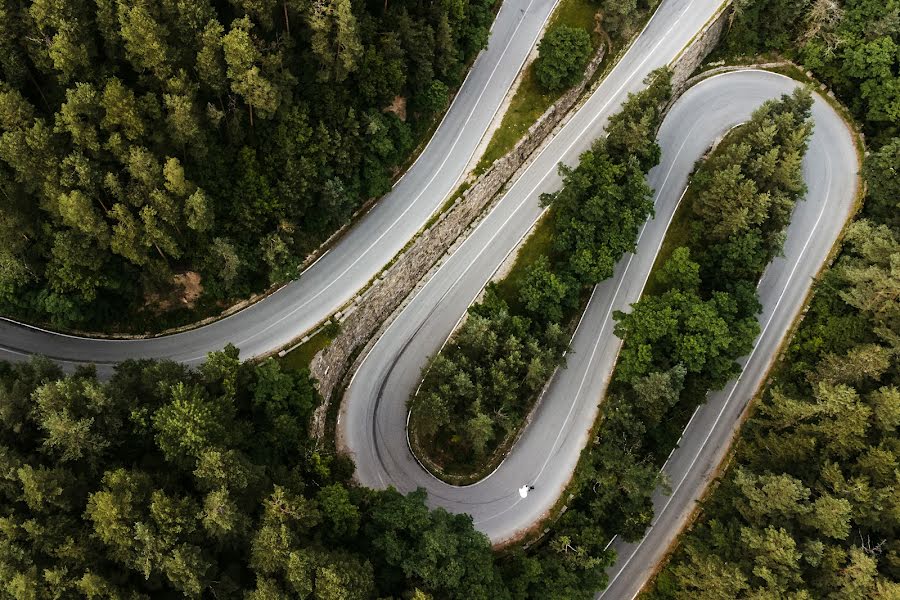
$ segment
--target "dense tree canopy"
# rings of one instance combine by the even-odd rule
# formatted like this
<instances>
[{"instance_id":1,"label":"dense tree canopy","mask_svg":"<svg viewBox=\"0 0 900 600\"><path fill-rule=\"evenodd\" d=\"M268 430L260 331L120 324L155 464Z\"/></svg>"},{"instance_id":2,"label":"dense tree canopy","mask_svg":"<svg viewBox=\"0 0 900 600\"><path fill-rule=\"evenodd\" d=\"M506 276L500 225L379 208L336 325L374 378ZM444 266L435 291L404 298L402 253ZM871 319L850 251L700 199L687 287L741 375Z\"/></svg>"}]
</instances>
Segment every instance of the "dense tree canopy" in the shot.
<instances>
[{"instance_id":1,"label":"dense tree canopy","mask_svg":"<svg viewBox=\"0 0 900 600\"><path fill-rule=\"evenodd\" d=\"M868 155L864 165L864 174L868 189L868 195L866 201L866 212L880 223L895 228L900 227L900 137L893 139L878 150Z\"/></svg>"},{"instance_id":2,"label":"dense tree canopy","mask_svg":"<svg viewBox=\"0 0 900 600\"><path fill-rule=\"evenodd\" d=\"M734 463L704 510L704 519L689 532L672 562L658 580L653 598L752 598L760 595L805 598L889 599L900 594L898 471L900 452L897 429L900 424L900 365L898 361L900 308L896 301L900 279L895 266L900 258L900 236L891 228L863 220L852 225L842 257L825 278L778 374L743 432Z\"/></svg>"},{"instance_id":3,"label":"dense tree canopy","mask_svg":"<svg viewBox=\"0 0 900 600\"><path fill-rule=\"evenodd\" d=\"M754 53L760 51L779 50L796 58L832 87L863 123L868 133L880 139L882 143L900 132L900 27L898 20L900 5L896 0L737 0L733 26L723 45L732 53Z\"/></svg>"},{"instance_id":4,"label":"dense tree canopy","mask_svg":"<svg viewBox=\"0 0 900 600\"><path fill-rule=\"evenodd\" d=\"M549 91L557 91L571 86L580 81L584 74L584 70L590 57L592 48L590 34L582 28L560 25L549 30L542 38L538 46L539 55L535 67L535 73L542 86Z\"/></svg>"},{"instance_id":5,"label":"dense tree canopy","mask_svg":"<svg viewBox=\"0 0 900 600\"><path fill-rule=\"evenodd\" d=\"M444 351L436 356L430 365L422 388L414 401L417 420L416 435L436 438L433 447L439 448L448 444L468 447L475 456L482 457L489 448L488 442L497 441L518 427L521 416L528 411L528 399L543 386L568 344L568 333L556 322L542 323L529 317L512 314L507 305L491 288L482 302L474 306L465 324Z\"/></svg>"},{"instance_id":6,"label":"dense tree canopy","mask_svg":"<svg viewBox=\"0 0 900 600\"><path fill-rule=\"evenodd\" d=\"M307 436L308 418L317 400L307 373L283 371L272 359L255 365L240 364L234 348L213 355L197 373L170 362L123 362L109 382L100 383L87 368L67 377L44 358L13 366L0 365L0 598L151 598L165 597L365 599L404 596L478 599L509 598L493 559L487 538L474 530L470 517L426 509L423 491L404 496L392 490L378 493L349 485L352 463L321 450Z\"/></svg>"},{"instance_id":7,"label":"dense tree canopy","mask_svg":"<svg viewBox=\"0 0 900 600\"><path fill-rule=\"evenodd\" d=\"M369 4L344 0L288 1L198 0L129 3L110 0L40 0L24 3L1 0L0 17L0 232L7 243L0 253L0 312L63 326L124 323L123 306L152 315L160 297L172 292L174 272L200 271L205 307L292 277L305 255L346 220L362 200L383 194L434 116L447 106L449 90L460 82L466 62L485 44L492 15L492 0L464 0L431 4L396 2Z\"/></svg>"},{"instance_id":8,"label":"dense tree canopy","mask_svg":"<svg viewBox=\"0 0 900 600\"><path fill-rule=\"evenodd\" d=\"M655 7L659 0L601 0L600 4L603 28L622 39L627 39L636 33L640 24L640 15L647 14L648 10Z\"/></svg>"},{"instance_id":9,"label":"dense tree canopy","mask_svg":"<svg viewBox=\"0 0 900 600\"><path fill-rule=\"evenodd\" d=\"M730 51L746 51L764 47L797 54L817 75L830 83L859 118L872 146L863 166L867 192L862 219L849 227L840 256L816 286L813 300L773 377L744 428L729 468L702 510L702 519L687 533L669 565L658 578L651 595L653 599L786 597L791 598L890 599L900 596L900 549L898 545L898 425L900 421L900 364L898 360L900 321L900 234L898 218L900 143L896 136L900 113L891 110L900 71L898 3L863 0L813 0L805 2L747 0L737 3L740 9L726 43Z\"/></svg>"}]
</instances>

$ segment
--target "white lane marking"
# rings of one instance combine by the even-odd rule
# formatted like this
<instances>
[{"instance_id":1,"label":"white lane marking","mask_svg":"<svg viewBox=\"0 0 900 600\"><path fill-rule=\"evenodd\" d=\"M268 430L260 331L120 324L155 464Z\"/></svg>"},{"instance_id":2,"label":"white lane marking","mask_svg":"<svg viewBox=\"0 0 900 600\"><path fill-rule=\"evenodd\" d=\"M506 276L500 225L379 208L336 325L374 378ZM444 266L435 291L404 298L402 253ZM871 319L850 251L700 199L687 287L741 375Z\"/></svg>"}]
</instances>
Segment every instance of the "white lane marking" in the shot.
<instances>
[{"instance_id":1,"label":"white lane marking","mask_svg":"<svg viewBox=\"0 0 900 600\"><path fill-rule=\"evenodd\" d=\"M57 332L34 325L17 321L6 317L0 316L0 321L4 321L13 325L22 327L50 335L63 337L77 340L81 340L101 342L119 342L132 341L130 340L121 340L97 338L88 338L81 336L74 335L61 332Z\"/></svg>"},{"instance_id":2,"label":"white lane marking","mask_svg":"<svg viewBox=\"0 0 900 600\"><path fill-rule=\"evenodd\" d=\"M31 355L26 353L20 352L4 346L0 346L0 351L12 354L14 355L26 357Z\"/></svg>"}]
</instances>

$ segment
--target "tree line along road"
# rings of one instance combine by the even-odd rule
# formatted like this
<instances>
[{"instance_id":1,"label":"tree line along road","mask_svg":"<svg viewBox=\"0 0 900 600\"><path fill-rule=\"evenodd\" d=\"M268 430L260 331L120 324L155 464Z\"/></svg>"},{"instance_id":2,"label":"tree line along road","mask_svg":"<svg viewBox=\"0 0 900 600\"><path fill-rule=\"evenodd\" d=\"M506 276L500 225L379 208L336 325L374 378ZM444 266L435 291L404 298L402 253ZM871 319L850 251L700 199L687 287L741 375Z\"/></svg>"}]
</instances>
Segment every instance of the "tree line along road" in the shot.
<instances>
[{"instance_id":1,"label":"tree line along road","mask_svg":"<svg viewBox=\"0 0 900 600\"><path fill-rule=\"evenodd\" d=\"M541 418L555 398L552 387L534 419L546 425L529 427L503 467L491 477L474 486L459 489L438 482L420 467L408 449L405 431L407 416L406 401L418 384L424 363L442 344L468 306L503 261L541 215L540 194L556 191L562 183L557 171L558 163L575 164L579 156L602 132L608 118L616 112L629 93L641 90L647 74L672 62L722 5L718 0L671 0L662 3L641 34L586 102L544 148L493 209L423 287L389 327L357 371L344 397L337 434L339 443L353 455L361 484L381 487L391 484L405 492L425 485L433 502L459 512L471 512L478 527L498 543L538 520L554 502L572 469L547 468L558 481L549 485L545 482L528 495L528 502L509 509L520 485L539 474L531 468L533 462L560 451L571 457L578 454L607 375L599 373L590 381L584 381L579 411L562 410L552 413L569 424L576 421L583 433L575 437L558 422L552 424ZM574 339L575 352L568 357L569 368L561 372L553 387L581 372L578 361L587 360L581 340L613 339L610 331L601 336L598 328L589 335L583 326ZM601 285L595 296L612 283L615 277ZM590 324L590 310L598 304L591 302L585 321ZM522 474L527 478L510 484ZM669 148L663 146L664 158Z\"/></svg>"},{"instance_id":2,"label":"tree line along road","mask_svg":"<svg viewBox=\"0 0 900 600\"><path fill-rule=\"evenodd\" d=\"M449 334L457 320L541 212L538 194L560 185L551 156L574 164L577 147L586 148L609 109L592 105L597 95L566 126L495 210L453 254L386 331L354 377L343 404L338 439L355 456L359 481L373 487L393 486L405 492L422 486L428 490L430 505L471 514L477 527L497 543L511 540L541 519L558 499L574 469L595 418L622 341L613 335L612 311L625 310L639 298L694 165L715 140L746 119L764 102L790 92L800 84L786 77L765 71L744 70L709 78L686 92L675 104L658 132L663 162L647 175L655 194L656 215L641 231L637 252L621 259L613 277L596 287L573 340L566 367L555 376L514 450L491 476L472 486L456 487L437 480L415 462L406 442L407 400L419 381L422 367ZM858 161L853 136L840 115L820 96L814 96L813 118L815 129L803 166L809 193L793 214L782 256L770 264L759 284L761 333L751 354L740 361L744 372L698 410L664 469L671 483L673 495L655 495L656 518L642 543L629 545L614 541L619 557L604 598L633 598L681 528L724 454L745 406L762 383L782 341L802 307L812 283L852 211L857 188ZM518 492L524 481L536 487L523 498Z\"/></svg>"},{"instance_id":3,"label":"tree line along road","mask_svg":"<svg viewBox=\"0 0 900 600\"><path fill-rule=\"evenodd\" d=\"M181 333L146 339L116 340L81 337L43 330L0 317L0 360L19 361L37 353L46 356L65 366L92 363L107 374L117 362L132 358L171 359L193 366L202 362L207 354L231 343L238 347L244 359L267 355L294 341L346 304L401 250L457 186L512 83L536 41L557 0L507 0L500 9L491 32L488 48L478 57L449 110L427 147L390 193L383 198L330 249L297 280L251 306L218 321ZM629 91L638 90L645 75L654 68L668 63L719 9L722 0L663 0L645 30L640 34L579 115L596 114L596 118L581 119L581 123L594 133L602 129L602 118L621 102ZM568 161L580 148L572 147L565 156L545 152L540 165Z\"/></svg>"},{"instance_id":4,"label":"tree line along road","mask_svg":"<svg viewBox=\"0 0 900 600\"><path fill-rule=\"evenodd\" d=\"M43 330L0 317L0 360L21 361L33 354L45 355L70 368L77 364L95 363L101 373L110 371L114 363L131 358L171 359L194 366L202 362L207 354L231 343L239 348L244 359L270 354L303 335L352 299L408 242L456 188L502 102L558 0L508 0L502 5L492 28L488 47L476 60L448 112L421 155L389 193L297 280L241 311L207 325L181 333L146 339L116 340L80 337ZM638 89L646 72L669 62L718 10L723 0L663 0L646 28L627 51L594 96L593 108L602 101L608 110L618 105L628 92ZM602 123L594 122L591 131L602 129ZM567 157L547 158L555 163Z\"/></svg>"}]
</instances>

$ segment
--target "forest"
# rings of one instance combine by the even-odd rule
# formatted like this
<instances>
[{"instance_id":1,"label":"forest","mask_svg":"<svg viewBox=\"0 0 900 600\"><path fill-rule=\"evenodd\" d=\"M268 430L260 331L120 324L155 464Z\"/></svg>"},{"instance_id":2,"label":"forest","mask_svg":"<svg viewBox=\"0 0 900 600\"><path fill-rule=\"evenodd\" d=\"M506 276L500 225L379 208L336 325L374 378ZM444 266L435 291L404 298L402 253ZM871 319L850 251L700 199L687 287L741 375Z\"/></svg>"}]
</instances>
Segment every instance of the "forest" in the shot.
<instances>
[{"instance_id":1,"label":"forest","mask_svg":"<svg viewBox=\"0 0 900 600\"><path fill-rule=\"evenodd\" d=\"M318 400L307 371L284 371L271 359L255 365L240 362L235 348L216 353L196 372L171 362L125 362L108 382L99 382L90 368L66 376L46 359L0 366L0 597L19 599L68 598L241 598L263 600L312 597L324 600L386 598L431 599L509 598L487 538L474 530L469 517L426 508L423 491L404 496L393 490L379 492L351 485L352 461L321 449L307 437L308 418Z\"/></svg>"},{"instance_id":2,"label":"forest","mask_svg":"<svg viewBox=\"0 0 900 600\"><path fill-rule=\"evenodd\" d=\"M227 302L295 277L303 259L346 221L362 201L382 195L449 101L450 91L460 84L468 63L486 43L495 0L457 0L437 3L268 0L176 0L129 2L114 0L0 0L0 238L0 313L57 327L138 330L193 320L198 312L177 308L181 278L197 273L202 291L197 310L215 313Z\"/></svg>"},{"instance_id":3,"label":"forest","mask_svg":"<svg viewBox=\"0 0 900 600\"><path fill-rule=\"evenodd\" d=\"M613 267L622 255L634 249L639 228L653 212L652 191L646 183L646 172L659 162L660 150L654 138L661 111L670 96L670 73L664 69L649 76L646 91L631 96L607 126L608 136L599 138L574 167L559 166L564 183L562 189L541 199L551 210L550 230L543 233L552 237L552 246L525 267L522 281L513 292L503 293L497 284L489 284L484 299L471 307L466 321L425 369L422 387L411 400L411 434L419 449L448 473L469 473L520 428L537 395L560 362L587 293L595 285L612 275Z\"/></svg>"},{"instance_id":4,"label":"forest","mask_svg":"<svg viewBox=\"0 0 900 600\"><path fill-rule=\"evenodd\" d=\"M862 169L867 191L860 218L848 228L839 257L817 284L808 311L760 398L756 401L728 466L703 504L698 521L682 538L674 554L647 594L653 600L776 597L800 598L883 599L900 597L900 496L898 428L900 424L900 271L900 103L900 53L900 5L893 1L793 2L767 0L741 3L743 9L724 45L725 52L780 51L792 56L832 86L860 120L870 148Z\"/></svg>"},{"instance_id":5,"label":"forest","mask_svg":"<svg viewBox=\"0 0 900 600\"><path fill-rule=\"evenodd\" d=\"M723 56L753 56L759 53L775 53L795 60L829 85L854 114L873 146L878 149L900 133L900 5L897 0L736 0L732 25L718 52Z\"/></svg>"},{"instance_id":6,"label":"forest","mask_svg":"<svg viewBox=\"0 0 900 600\"><path fill-rule=\"evenodd\" d=\"M199 597L270 599L296 597L331 599L384 598L565 599L587 595L603 586L612 554L583 547L595 529L586 526L575 538L557 536L532 557L518 550L502 556L493 555L488 539L474 529L471 518L426 508L424 491L404 496L392 490L379 492L352 485L352 462L317 445L307 435L310 413L319 401L306 371L284 371L275 360L243 364L233 347L214 354L196 371L171 362L131 361L119 365L110 381L101 383L87 367L67 376L46 359L0 367L0 501L5 513L0 520L0 594L9 597ZM625 152L613 142L596 147L596 164L639 182L645 209L648 195L641 161L612 162ZM554 199L560 215L572 223L585 214L574 205L596 195L598 180L585 175L580 189ZM668 95L668 75L662 72L651 88L653 94L635 98L623 115L639 115ZM605 243L616 253L616 244L633 244L633 237ZM599 205L594 223L611 216ZM591 273L602 276L604 253ZM573 179L588 167L576 167L566 178ZM650 150L648 160L655 161L659 151ZM615 118L610 130L625 121Z\"/></svg>"},{"instance_id":7,"label":"forest","mask_svg":"<svg viewBox=\"0 0 900 600\"><path fill-rule=\"evenodd\" d=\"M743 430L731 465L703 506L702 519L684 537L671 562L656 581L652 598L751 598L761 596L802 598L881 599L896 598L900 592L900 494L898 427L900 423L900 389L898 383L900 308L896 300L900 284L896 268L900 255L900 237L896 229L863 218L849 229L841 258L818 286L813 304L777 372Z\"/></svg>"},{"instance_id":8,"label":"forest","mask_svg":"<svg viewBox=\"0 0 900 600\"><path fill-rule=\"evenodd\" d=\"M589 574L592 564L608 560L606 543L614 534L627 541L640 540L653 517L651 494L664 483L659 470L688 417L709 390L719 388L737 371L736 359L747 352L758 331L755 283L765 265L780 248L780 232L785 227L791 204L802 196L804 188L799 164L811 129L809 121L810 95L804 91L760 107L749 123L732 133L697 171L684 202L697 222L685 245L677 247L654 274L649 290L628 315L617 314L617 335L624 337L624 345L600 412L600 417L591 437L596 441L584 450L567 493L573 495L564 514L554 522L549 540L522 562L539 562L558 547L568 548L575 564ZM735 221L727 212L710 210L703 200L735 183L750 191L743 198L757 209L753 220ZM713 242L707 232L716 226L731 228ZM588 597L573 581L570 597ZM759 141L764 132L766 141L751 148L747 140Z\"/></svg>"}]
</instances>

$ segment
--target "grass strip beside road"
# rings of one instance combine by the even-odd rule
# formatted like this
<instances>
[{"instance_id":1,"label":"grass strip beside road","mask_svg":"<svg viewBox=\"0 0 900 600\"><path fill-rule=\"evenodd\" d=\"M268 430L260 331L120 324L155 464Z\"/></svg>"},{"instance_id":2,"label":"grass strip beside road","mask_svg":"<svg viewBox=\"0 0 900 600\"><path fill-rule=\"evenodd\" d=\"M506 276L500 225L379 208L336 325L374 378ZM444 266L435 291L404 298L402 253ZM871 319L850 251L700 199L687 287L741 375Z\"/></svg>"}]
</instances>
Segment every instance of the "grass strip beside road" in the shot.
<instances>
[{"instance_id":1,"label":"grass strip beside road","mask_svg":"<svg viewBox=\"0 0 900 600\"><path fill-rule=\"evenodd\" d=\"M294 348L279 359L283 367L288 369L295 370L307 369L313 357L321 350L330 344L340 331L339 325L332 321L321 328L306 341Z\"/></svg>"},{"instance_id":2,"label":"grass strip beside road","mask_svg":"<svg viewBox=\"0 0 900 600\"><path fill-rule=\"evenodd\" d=\"M520 83L506 111L499 127L494 133L484 153L475 169L475 175L483 173L497 160L511 150L537 120L566 90L555 92L548 92L543 89L537 79L535 72L535 62L526 66ZM560 25L582 28L590 32L593 50L596 51L604 41L605 36L597 29L596 16L598 12L597 6L590 0L561 0L554 12L545 31ZM611 54L608 48L607 57Z\"/></svg>"}]
</instances>

